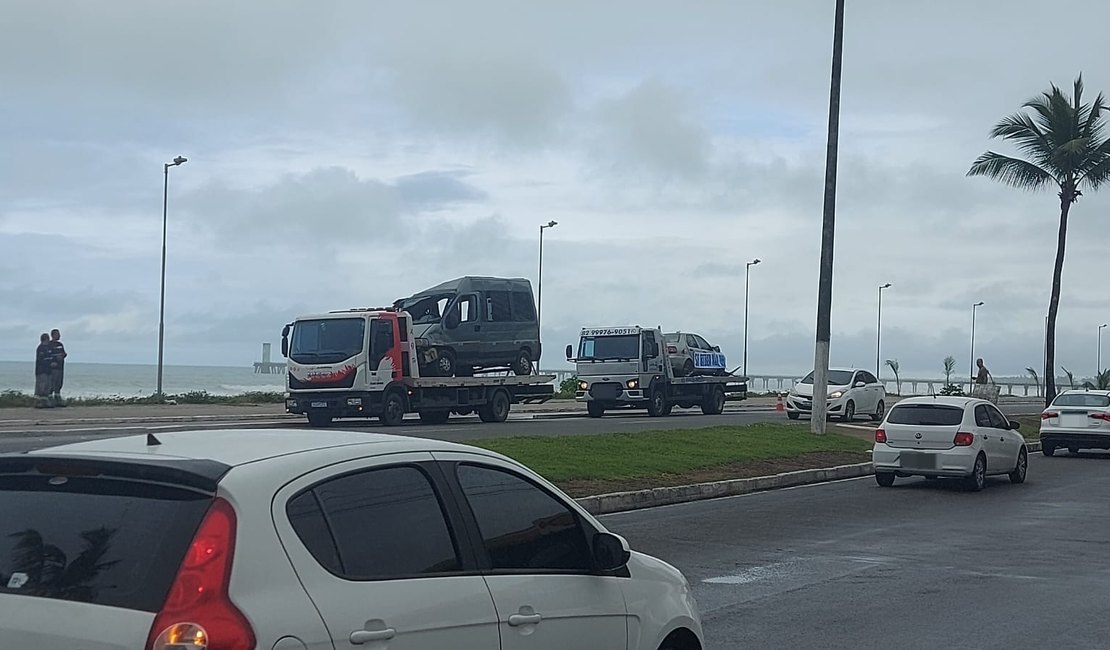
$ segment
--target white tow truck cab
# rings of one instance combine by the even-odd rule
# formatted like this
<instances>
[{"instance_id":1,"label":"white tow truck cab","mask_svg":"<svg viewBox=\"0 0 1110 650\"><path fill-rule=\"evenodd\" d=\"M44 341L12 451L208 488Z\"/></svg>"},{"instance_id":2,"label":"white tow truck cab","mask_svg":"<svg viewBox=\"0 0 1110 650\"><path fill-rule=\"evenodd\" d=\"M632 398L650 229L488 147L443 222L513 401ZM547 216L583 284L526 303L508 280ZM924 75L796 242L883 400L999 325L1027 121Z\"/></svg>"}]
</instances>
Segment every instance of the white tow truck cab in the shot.
<instances>
[{"instance_id":1,"label":"white tow truck cab","mask_svg":"<svg viewBox=\"0 0 1110 650\"><path fill-rule=\"evenodd\" d=\"M451 414L467 415L476 412L484 422L504 422L512 403L546 402L554 395L553 375L454 377L420 377L411 317L407 312L385 307L345 310L299 317L282 330L282 353L287 359L287 412L306 415L311 426L328 426L333 419L378 417L388 426L400 425L406 413L417 412L423 422L434 424L446 422Z\"/></svg>"},{"instance_id":2,"label":"white tow truck cab","mask_svg":"<svg viewBox=\"0 0 1110 650\"><path fill-rule=\"evenodd\" d=\"M586 403L590 417L601 417L607 410L621 408L647 409L650 416L667 416L675 406L682 408L700 407L704 414L715 415L723 412L726 399L745 399L747 390L747 378L734 375L675 377L661 328L614 327L582 328L576 355L573 345L566 347L566 359L575 363L578 382L576 400Z\"/></svg>"}]
</instances>

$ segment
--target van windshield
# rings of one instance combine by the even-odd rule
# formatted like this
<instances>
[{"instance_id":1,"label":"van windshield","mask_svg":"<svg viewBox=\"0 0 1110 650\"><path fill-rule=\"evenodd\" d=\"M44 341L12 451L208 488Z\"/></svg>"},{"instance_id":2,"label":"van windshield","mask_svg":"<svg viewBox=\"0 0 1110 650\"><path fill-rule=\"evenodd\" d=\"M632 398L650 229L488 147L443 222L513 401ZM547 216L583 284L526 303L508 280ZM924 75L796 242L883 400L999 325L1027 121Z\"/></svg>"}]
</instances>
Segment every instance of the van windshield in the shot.
<instances>
[{"instance_id":1,"label":"van windshield","mask_svg":"<svg viewBox=\"0 0 1110 650\"><path fill-rule=\"evenodd\" d=\"M581 339L578 357L579 360L597 361L632 361L638 359L640 347L639 334L628 335L593 337L585 337Z\"/></svg>"},{"instance_id":2,"label":"van windshield","mask_svg":"<svg viewBox=\"0 0 1110 650\"><path fill-rule=\"evenodd\" d=\"M344 361L360 353L364 349L365 335L365 318L336 318L298 321L294 325L289 357L294 362L308 364L332 364Z\"/></svg>"},{"instance_id":3,"label":"van windshield","mask_svg":"<svg viewBox=\"0 0 1110 650\"><path fill-rule=\"evenodd\" d=\"M415 297L402 300L399 308L407 312L412 316L414 324L430 324L440 322L445 313L447 306L455 294L439 294L435 295Z\"/></svg>"}]
</instances>

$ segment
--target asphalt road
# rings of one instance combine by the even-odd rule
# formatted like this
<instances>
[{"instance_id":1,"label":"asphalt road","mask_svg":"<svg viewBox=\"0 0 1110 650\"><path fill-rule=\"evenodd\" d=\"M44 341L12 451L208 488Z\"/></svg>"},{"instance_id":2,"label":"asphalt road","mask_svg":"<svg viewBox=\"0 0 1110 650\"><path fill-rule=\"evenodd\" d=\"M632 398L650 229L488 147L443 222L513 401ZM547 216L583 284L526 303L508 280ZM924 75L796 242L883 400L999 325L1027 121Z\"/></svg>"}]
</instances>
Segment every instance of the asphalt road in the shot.
<instances>
[{"instance_id":1,"label":"asphalt road","mask_svg":"<svg viewBox=\"0 0 1110 650\"><path fill-rule=\"evenodd\" d=\"M340 429L359 431L385 431L396 434L452 441L461 441L492 437L529 436L582 435L603 433L685 429L721 425L742 425L763 422L787 422L785 414L765 409L738 408L730 406L721 416L703 416L698 409L676 410L667 418L651 418L642 411L611 412L599 419L577 416L534 416L526 414L512 414L507 422L500 424L484 424L476 416L454 417L445 425L428 426L412 416L402 427L387 429L374 420L342 420L332 425ZM308 426L300 418L276 418L249 421L235 420L173 423L83 424L43 426L0 426L0 453L12 452L99 438L204 428L243 428L262 427L291 428ZM1002 406L1007 414L1024 413L1036 408L1028 405L1012 404ZM860 417L855 424L865 425L869 423L868 417Z\"/></svg>"},{"instance_id":2,"label":"asphalt road","mask_svg":"<svg viewBox=\"0 0 1110 650\"><path fill-rule=\"evenodd\" d=\"M993 478L982 493L963 492L953 483L901 478L893 489L881 489L869 478L607 516L604 524L628 538L633 548L662 558L680 568L691 582L703 614L709 649L718 650L749 648L969 648L1011 650L1018 648L1106 648L1110 637L1110 506L1110 455L1084 454L1079 457L1032 455L1027 483L1012 486L1006 478Z\"/></svg>"}]
</instances>

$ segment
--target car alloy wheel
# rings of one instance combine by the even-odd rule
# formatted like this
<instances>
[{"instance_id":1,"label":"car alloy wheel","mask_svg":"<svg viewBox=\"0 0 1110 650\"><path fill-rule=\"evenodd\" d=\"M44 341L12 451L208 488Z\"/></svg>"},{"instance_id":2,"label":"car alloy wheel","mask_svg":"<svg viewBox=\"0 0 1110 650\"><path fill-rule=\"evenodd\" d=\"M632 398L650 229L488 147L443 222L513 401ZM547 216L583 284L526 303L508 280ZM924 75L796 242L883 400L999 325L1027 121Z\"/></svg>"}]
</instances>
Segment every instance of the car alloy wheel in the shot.
<instances>
[{"instance_id":1,"label":"car alloy wheel","mask_svg":"<svg viewBox=\"0 0 1110 650\"><path fill-rule=\"evenodd\" d=\"M1028 466L1028 456L1026 451L1023 447L1019 452L1017 463L1014 470L1009 475L1011 482L1015 484L1020 484L1025 482Z\"/></svg>"},{"instance_id":2,"label":"car alloy wheel","mask_svg":"<svg viewBox=\"0 0 1110 650\"><path fill-rule=\"evenodd\" d=\"M973 491L980 491L985 487L986 475L986 459L981 453L976 459L972 474L968 480L968 487Z\"/></svg>"}]
</instances>

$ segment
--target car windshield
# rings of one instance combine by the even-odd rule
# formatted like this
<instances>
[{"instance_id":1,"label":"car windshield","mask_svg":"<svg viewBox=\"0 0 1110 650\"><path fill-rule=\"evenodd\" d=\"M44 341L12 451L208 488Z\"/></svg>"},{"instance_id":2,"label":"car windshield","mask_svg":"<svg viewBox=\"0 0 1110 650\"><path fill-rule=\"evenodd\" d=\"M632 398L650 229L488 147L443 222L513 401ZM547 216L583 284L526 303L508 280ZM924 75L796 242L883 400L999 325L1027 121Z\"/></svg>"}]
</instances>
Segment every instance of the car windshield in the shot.
<instances>
[{"instance_id":1,"label":"car windshield","mask_svg":"<svg viewBox=\"0 0 1110 650\"><path fill-rule=\"evenodd\" d=\"M1103 408L1110 407L1110 396L1094 393L1071 393L1059 395L1053 402L1052 406L1084 407Z\"/></svg>"},{"instance_id":2,"label":"car windshield","mask_svg":"<svg viewBox=\"0 0 1110 650\"><path fill-rule=\"evenodd\" d=\"M853 375L853 371L835 370L830 370L828 374L828 385L834 385L841 386L848 385L851 381ZM806 377L802 379L800 383L805 384L814 384L814 373L810 372Z\"/></svg>"},{"instance_id":3,"label":"car windshield","mask_svg":"<svg viewBox=\"0 0 1110 650\"><path fill-rule=\"evenodd\" d=\"M440 322L450 301L454 294L438 294L429 296L414 297L400 301L400 309L407 312L412 316L413 324L428 324Z\"/></svg>"},{"instance_id":4,"label":"car windshield","mask_svg":"<svg viewBox=\"0 0 1110 650\"><path fill-rule=\"evenodd\" d=\"M294 362L308 364L332 364L344 361L360 353L364 349L365 335L365 320L361 318L338 318L298 321L294 325L289 357Z\"/></svg>"},{"instance_id":5,"label":"car windshield","mask_svg":"<svg viewBox=\"0 0 1110 650\"><path fill-rule=\"evenodd\" d=\"M582 360L601 361L635 360L639 358L639 335L628 335L591 337L583 337L580 343L578 359Z\"/></svg>"},{"instance_id":6,"label":"car windshield","mask_svg":"<svg viewBox=\"0 0 1110 650\"><path fill-rule=\"evenodd\" d=\"M962 422L964 413L962 408L954 406L935 404L905 404L895 406L888 415L887 423L894 424L925 426L956 426Z\"/></svg>"}]
</instances>

